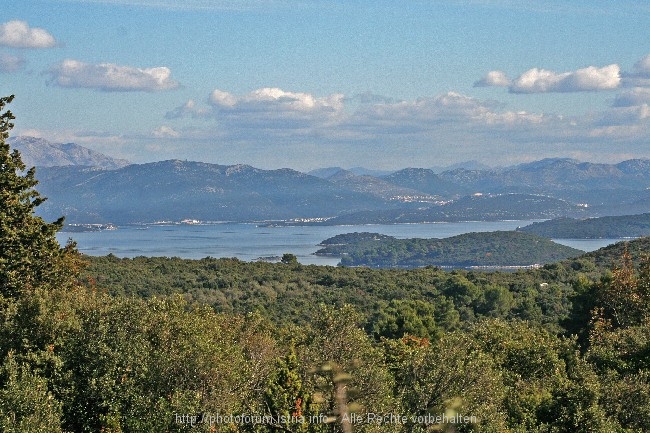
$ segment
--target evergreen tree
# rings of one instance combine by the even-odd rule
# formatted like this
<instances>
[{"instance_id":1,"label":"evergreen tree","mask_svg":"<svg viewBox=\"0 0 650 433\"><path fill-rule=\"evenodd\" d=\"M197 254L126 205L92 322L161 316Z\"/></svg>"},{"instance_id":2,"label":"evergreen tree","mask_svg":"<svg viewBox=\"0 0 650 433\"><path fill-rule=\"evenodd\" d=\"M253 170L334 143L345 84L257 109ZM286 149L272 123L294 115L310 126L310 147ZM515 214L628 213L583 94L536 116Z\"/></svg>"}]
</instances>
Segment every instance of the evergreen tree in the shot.
<instances>
[{"instance_id":1,"label":"evergreen tree","mask_svg":"<svg viewBox=\"0 0 650 433\"><path fill-rule=\"evenodd\" d=\"M13 95L0 98L0 295L7 297L14 298L27 289L39 287L60 287L74 280L75 266L70 266L76 257L76 252L73 244L61 248L56 239L55 234L62 227L63 217L52 223L47 223L41 218L35 215L35 209L46 200L33 188L38 182L35 178L35 168L26 169L17 150L11 151L6 141L13 126L14 115L4 108L14 99Z\"/></svg>"}]
</instances>

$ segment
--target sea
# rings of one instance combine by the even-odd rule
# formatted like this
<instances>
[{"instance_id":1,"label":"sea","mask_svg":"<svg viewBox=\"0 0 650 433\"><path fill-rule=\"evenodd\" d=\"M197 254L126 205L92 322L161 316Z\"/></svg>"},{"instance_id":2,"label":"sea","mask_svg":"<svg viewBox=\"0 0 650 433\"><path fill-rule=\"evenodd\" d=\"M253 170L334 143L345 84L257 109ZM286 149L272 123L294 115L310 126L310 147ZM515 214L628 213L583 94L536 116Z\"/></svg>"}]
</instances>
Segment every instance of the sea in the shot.
<instances>
[{"instance_id":1,"label":"sea","mask_svg":"<svg viewBox=\"0 0 650 433\"><path fill-rule=\"evenodd\" d=\"M301 264L338 265L339 259L335 257L324 257L314 255L322 241L339 234L358 232L370 232L388 235L398 238L445 238L472 232L505 231L528 225L538 220L519 220L515 221L482 221L377 225L315 226L270 226L266 224L244 223L178 223L118 226L113 230L105 230L81 232L59 232L56 237L62 246L69 239L76 241L79 251L87 255L100 256L111 254L123 258L142 256L155 257L159 256L195 259L208 257L219 258L237 258L244 261L277 261L285 253L295 254ZM556 242L588 252L624 240L620 239L557 239Z\"/></svg>"}]
</instances>

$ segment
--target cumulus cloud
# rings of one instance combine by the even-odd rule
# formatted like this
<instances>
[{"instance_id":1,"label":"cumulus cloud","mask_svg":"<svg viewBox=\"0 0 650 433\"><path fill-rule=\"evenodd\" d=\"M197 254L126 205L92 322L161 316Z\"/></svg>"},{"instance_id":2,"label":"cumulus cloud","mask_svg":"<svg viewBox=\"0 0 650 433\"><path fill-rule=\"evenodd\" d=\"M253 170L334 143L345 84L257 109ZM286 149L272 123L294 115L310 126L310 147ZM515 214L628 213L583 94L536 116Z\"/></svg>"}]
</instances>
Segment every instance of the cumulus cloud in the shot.
<instances>
[{"instance_id":1,"label":"cumulus cloud","mask_svg":"<svg viewBox=\"0 0 650 433\"><path fill-rule=\"evenodd\" d=\"M291 92L269 87L238 95L219 89L209 94L204 103L196 103L192 100L169 112L167 118L191 117L205 121L204 125L194 124L196 129L183 128L182 139L196 142L236 144L238 155L247 149L259 159L277 158L289 149L303 149L297 152L307 155L307 149L326 158L336 154L347 160L364 157L391 158L407 155L417 161L434 160L447 154L452 143L460 153L465 152L468 157L483 151L491 157L507 157L524 152L529 155L566 155L568 150L590 152L596 147L606 153L611 151L609 138L615 138L623 146L633 147L646 140L650 120L647 106L622 107L584 116L566 117L533 112L505 109L503 105L456 92L449 92L430 97L407 100L367 97L365 103L358 103L354 98L336 94L322 97L302 92ZM350 106L343 106L349 101L356 102ZM165 131L161 129L157 132L162 137Z\"/></svg>"},{"instance_id":2,"label":"cumulus cloud","mask_svg":"<svg viewBox=\"0 0 650 433\"><path fill-rule=\"evenodd\" d=\"M10 73L15 72L23 68L25 62L22 57L15 56L5 53L0 53L0 72Z\"/></svg>"},{"instance_id":3,"label":"cumulus cloud","mask_svg":"<svg viewBox=\"0 0 650 433\"><path fill-rule=\"evenodd\" d=\"M237 102L237 98L233 95L227 92L216 89L209 95L209 101L211 105L224 108L227 107L234 107Z\"/></svg>"},{"instance_id":4,"label":"cumulus cloud","mask_svg":"<svg viewBox=\"0 0 650 433\"><path fill-rule=\"evenodd\" d=\"M487 73L486 76L479 80L474 83L474 87L507 87L511 85L511 81L505 73L501 71L495 70Z\"/></svg>"},{"instance_id":5,"label":"cumulus cloud","mask_svg":"<svg viewBox=\"0 0 650 433\"><path fill-rule=\"evenodd\" d=\"M49 70L52 84L62 87L75 88L92 88L104 91L138 91L153 92L173 89L178 87L179 83L171 78L171 71L168 67L139 68L108 63L90 64L75 60L67 59Z\"/></svg>"},{"instance_id":6,"label":"cumulus cloud","mask_svg":"<svg viewBox=\"0 0 650 433\"><path fill-rule=\"evenodd\" d=\"M503 112L497 111L489 104L472 97L455 92L448 92L431 98L422 98L412 101L406 101L390 104L378 104L360 109L353 116L356 120L363 119L364 123L384 127L390 124L397 127L409 124L421 130L437 128L439 124L455 125L459 128L469 128L488 125L494 126L498 125L505 126L519 124L536 124L544 121L544 116L539 114L532 114L524 111L516 112L507 111Z\"/></svg>"},{"instance_id":7,"label":"cumulus cloud","mask_svg":"<svg viewBox=\"0 0 650 433\"><path fill-rule=\"evenodd\" d=\"M152 136L156 138L176 138L180 137L180 133L168 126L164 125L152 131Z\"/></svg>"},{"instance_id":8,"label":"cumulus cloud","mask_svg":"<svg viewBox=\"0 0 650 433\"><path fill-rule=\"evenodd\" d=\"M56 40L52 35L42 28L31 28L26 21L14 20L0 24L0 46L5 46L15 48L49 48L56 45Z\"/></svg>"},{"instance_id":9,"label":"cumulus cloud","mask_svg":"<svg viewBox=\"0 0 650 433\"><path fill-rule=\"evenodd\" d=\"M326 124L331 124L342 114L344 103L344 96L340 94L335 94L323 97L318 97L308 93L298 92L290 92L277 88L266 87L241 95L236 95L216 88L207 98L207 106L198 106L192 99L168 112L165 117L169 119L176 119L186 117L209 119L217 119L220 126L223 130L237 133L248 134L254 131L263 131L276 134L287 134L289 130L294 134L309 134Z\"/></svg>"},{"instance_id":10,"label":"cumulus cloud","mask_svg":"<svg viewBox=\"0 0 650 433\"><path fill-rule=\"evenodd\" d=\"M592 66L571 72L557 73L553 71L535 68L529 70L525 72L513 81L509 88L511 92L516 93L572 92L586 91L607 90L618 88L621 82L620 66L616 64L612 64L599 68Z\"/></svg>"},{"instance_id":11,"label":"cumulus cloud","mask_svg":"<svg viewBox=\"0 0 650 433\"><path fill-rule=\"evenodd\" d=\"M209 98L209 103L217 109L222 110L266 111L285 112L306 113L318 111L328 111L335 112L343 107L343 94L335 94L325 97L318 98L308 93L300 93L288 92L278 88L261 88L241 96L236 96L226 92L216 89L212 92Z\"/></svg>"},{"instance_id":12,"label":"cumulus cloud","mask_svg":"<svg viewBox=\"0 0 650 433\"><path fill-rule=\"evenodd\" d=\"M395 101L389 98L370 98L375 101L356 105L355 109L345 109L344 102L351 99L339 94L320 97L300 92L289 92L275 88L262 88L243 95L237 95L218 89L209 94L207 106L201 107L191 100L167 113L168 120L189 117L214 121L220 138L255 140L275 136L287 140L314 137L324 140L342 140L357 141L389 136L407 135L411 138L419 135L421 139L431 139L441 132L458 131L499 131L543 127L539 126L554 120L544 114L504 110L494 104L455 92L450 92L432 97L406 101Z\"/></svg>"},{"instance_id":13,"label":"cumulus cloud","mask_svg":"<svg viewBox=\"0 0 650 433\"><path fill-rule=\"evenodd\" d=\"M554 71L538 68L531 68L511 81L504 72L497 70L488 72L486 76L474 83L474 87L507 87L511 93L575 92L609 90L625 87L650 87L650 53L636 62L631 72L623 72L618 64L613 64L602 67L591 66L573 71L559 73Z\"/></svg>"}]
</instances>

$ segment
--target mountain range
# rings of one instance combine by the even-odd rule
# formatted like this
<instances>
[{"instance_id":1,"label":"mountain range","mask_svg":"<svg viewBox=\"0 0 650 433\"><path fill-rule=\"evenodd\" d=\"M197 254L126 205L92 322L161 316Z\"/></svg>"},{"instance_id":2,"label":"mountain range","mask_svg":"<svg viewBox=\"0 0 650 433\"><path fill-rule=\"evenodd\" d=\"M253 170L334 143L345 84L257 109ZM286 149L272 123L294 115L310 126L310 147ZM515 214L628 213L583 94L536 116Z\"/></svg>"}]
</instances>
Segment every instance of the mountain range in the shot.
<instances>
[{"instance_id":1,"label":"mountain range","mask_svg":"<svg viewBox=\"0 0 650 433\"><path fill-rule=\"evenodd\" d=\"M123 159L115 159L82 146L72 143L53 143L41 138L30 137L26 136L10 137L7 141L10 146L20 152L23 161L27 167L41 167L68 166L72 165L101 167L107 169L114 169L123 167L132 164L128 161Z\"/></svg>"},{"instance_id":2,"label":"mountain range","mask_svg":"<svg viewBox=\"0 0 650 433\"><path fill-rule=\"evenodd\" d=\"M164 220L193 219L207 221L283 221L295 224L352 224L514 219L545 219L563 217L580 218L650 212L650 160L639 159L613 164L586 163L570 159L548 159L497 169L476 169L458 168L440 173L424 168L407 168L386 174L372 175L360 168L355 170L331 169L320 171L317 176L290 169L264 170L245 165L224 165L175 160L129 165L127 161L114 159L73 144L55 145L44 140L21 137L8 142L20 151L27 165L37 165L38 190L49 199L39 209L48 220L65 215L68 223L143 223Z\"/></svg>"}]
</instances>

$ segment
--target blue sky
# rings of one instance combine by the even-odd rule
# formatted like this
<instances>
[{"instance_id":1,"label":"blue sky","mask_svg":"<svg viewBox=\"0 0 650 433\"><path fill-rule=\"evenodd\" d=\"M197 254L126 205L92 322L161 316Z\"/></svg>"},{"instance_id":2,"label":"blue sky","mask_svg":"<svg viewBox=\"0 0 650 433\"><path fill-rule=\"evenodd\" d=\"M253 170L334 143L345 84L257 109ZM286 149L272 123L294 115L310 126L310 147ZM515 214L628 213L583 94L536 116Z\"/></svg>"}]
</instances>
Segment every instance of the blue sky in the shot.
<instances>
[{"instance_id":1,"label":"blue sky","mask_svg":"<svg viewBox=\"0 0 650 433\"><path fill-rule=\"evenodd\" d=\"M288 167L303 170L332 166L384 169L442 166L472 159L496 167L549 157L572 157L583 161L608 162L650 157L650 39L646 30L650 19L650 3L634 1L543 1L475 0L419 1L249 0L4 0L0 28L0 95L16 94L11 109L17 117L14 135L31 135L57 142L74 142L113 156L140 162L177 158L224 164L246 163L263 168Z\"/></svg>"}]
</instances>

